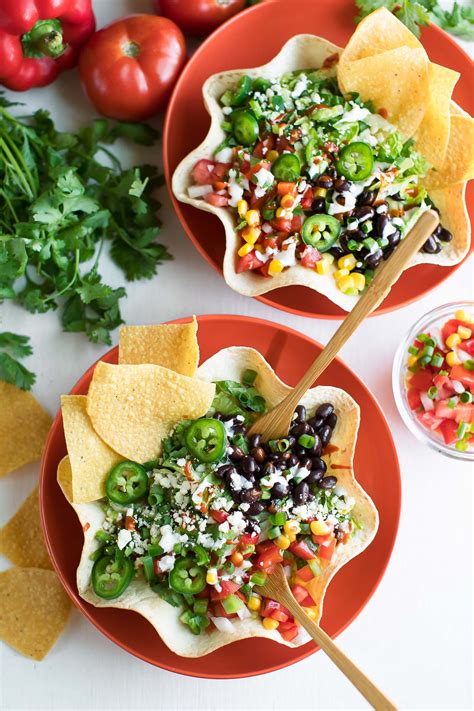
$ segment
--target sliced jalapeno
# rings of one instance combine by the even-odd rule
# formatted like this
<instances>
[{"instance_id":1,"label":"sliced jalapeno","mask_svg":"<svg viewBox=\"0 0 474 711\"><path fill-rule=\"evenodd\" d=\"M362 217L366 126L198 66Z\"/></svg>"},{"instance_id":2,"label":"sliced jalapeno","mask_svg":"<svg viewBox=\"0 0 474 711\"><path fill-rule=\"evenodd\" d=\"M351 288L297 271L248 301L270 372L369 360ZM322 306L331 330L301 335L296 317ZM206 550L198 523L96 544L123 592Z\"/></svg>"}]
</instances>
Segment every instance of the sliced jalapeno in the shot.
<instances>
[{"instance_id":1,"label":"sliced jalapeno","mask_svg":"<svg viewBox=\"0 0 474 711\"><path fill-rule=\"evenodd\" d=\"M232 106L241 106L249 96L252 89L252 79L247 75L243 75L238 83L236 90L232 96Z\"/></svg>"},{"instance_id":2,"label":"sliced jalapeno","mask_svg":"<svg viewBox=\"0 0 474 711\"><path fill-rule=\"evenodd\" d=\"M169 574L169 584L172 589L179 593L192 595L200 593L206 587L206 568L199 566L194 558L189 556L178 560Z\"/></svg>"},{"instance_id":3,"label":"sliced jalapeno","mask_svg":"<svg viewBox=\"0 0 474 711\"><path fill-rule=\"evenodd\" d=\"M234 136L238 143L244 146L250 146L257 141L259 134L259 126L257 121L251 113L244 111L238 111L233 114L232 121L232 129Z\"/></svg>"},{"instance_id":4,"label":"sliced jalapeno","mask_svg":"<svg viewBox=\"0 0 474 711\"><path fill-rule=\"evenodd\" d=\"M304 242L309 245L315 248L320 252L326 252L332 247L337 240L341 230L341 224L336 218L325 214L316 214L306 219L302 227L301 235Z\"/></svg>"},{"instance_id":5,"label":"sliced jalapeno","mask_svg":"<svg viewBox=\"0 0 474 711\"><path fill-rule=\"evenodd\" d=\"M347 144L341 151L336 166L339 173L346 178L352 181L361 181L368 177L372 172L374 164L374 157L371 147L366 143L358 141Z\"/></svg>"},{"instance_id":6,"label":"sliced jalapeno","mask_svg":"<svg viewBox=\"0 0 474 711\"><path fill-rule=\"evenodd\" d=\"M192 455L204 463L213 462L221 459L225 452L226 448L226 432L223 423L219 420L211 418L204 418L195 421L187 430L185 439L188 449Z\"/></svg>"},{"instance_id":7,"label":"sliced jalapeno","mask_svg":"<svg viewBox=\"0 0 474 711\"><path fill-rule=\"evenodd\" d=\"M148 489L148 476L145 468L136 462L129 461L125 461L117 464L110 472L106 481L106 495L113 502L121 505L125 505L136 502L145 497Z\"/></svg>"},{"instance_id":8,"label":"sliced jalapeno","mask_svg":"<svg viewBox=\"0 0 474 711\"><path fill-rule=\"evenodd\" d=\"M123 555L121 556L105 556L98 559L94 564L91 575L92 585L95 593L100 597L106 599L113 599L118 597L123 593L130 583L134 574L134 569L133 564L130 559Z\"/></svg>"},{"instance_id":9,"label":"sliced jalapeno","mask_svg":"<svg viewBox=\"0 0 474 711\"><path fill-rule=\"evenodd\" d=\"M277 180L284 182L295 182L301 174L301 165L298 157L292 153L284 153L277 158L273 164L271 169Z\"/></svg>"}]
</instances>

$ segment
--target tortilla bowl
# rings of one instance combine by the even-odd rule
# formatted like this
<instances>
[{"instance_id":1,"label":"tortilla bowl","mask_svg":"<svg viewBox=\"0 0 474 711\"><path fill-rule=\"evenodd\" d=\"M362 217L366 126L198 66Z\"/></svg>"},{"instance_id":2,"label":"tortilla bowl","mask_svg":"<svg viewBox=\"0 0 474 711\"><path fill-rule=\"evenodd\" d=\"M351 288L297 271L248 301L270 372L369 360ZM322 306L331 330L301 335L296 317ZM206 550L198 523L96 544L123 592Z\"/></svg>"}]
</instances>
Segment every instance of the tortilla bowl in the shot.
<instances>
[{"instance_id":1,"label":"tortilla bowl","mask_svg":"<svg viewBox=\"0 0 474 711\"><path fill-rule=\"evenodd\" d=\"M350 311L359 297L347 295L339 290L331 273L321 275L298 264L269 278L265 278L251 271L236 272L236 254L241 241L235 230L234 216L228 208L214 206L201 199L192 198L187 194L191 183L191 169L200 158L212 159L214 151L226 135L220 125L224 117L218 100L225 90L234 86L242 75L268 77L277 76L287 71L306 68L320 68L326 58L338 53L344 58L344 50L322 38L311 35L297 35L289 40L274 59L261 67L223 72L210 77L203 85L203 101L211 119L209 131L203 142L180 162L172 177L172 191L178 200L217 216L224 226L226 245L223 264L224 279L233 290L248 296L259 296L275 289L293 285L305 286L325 296L345 311ZM465 199L465 182L472 174L472 159L467 170L451 175L448 165L457 164L462 157L459 147L449 142L451 118L461 110L449 99L458 75L447 69L438 95L434 90L440 83L440 74L444 68L430 64L423 49L413 47L408 49L420 59L411 74L407 73L405 99L407 110L391 122L408 138L420 136L420 145L429 161L437 164L427 179L427 188L436 187L433 197L437 202L440 212L441 221L453 235L453 240L437 254L418 253L407 267L427 263L448 267L461 262L468 252L470 245L470 228ZM379 66L387 52L345 63L344 90L352 90L346 81L357 62L372 62L373 85L380 86ZM416 98L423 110L408 116L413 82L419 83L417 72L422 71L427 90ZM433 117L432 106L443 107L443 122ZM364 68L355 67L364 77L368 71ZM391 14L386 12L395 23L400 24ZM468 126L473 120L467 116ZM383 14L383 9L372 15ZM390 67L390 56L385 61ZM402 47L390 51L402 51ZM453 190L453 184L461 186ZM438 67L439 72L430 68Z\"/></svg>"}]
</instances>

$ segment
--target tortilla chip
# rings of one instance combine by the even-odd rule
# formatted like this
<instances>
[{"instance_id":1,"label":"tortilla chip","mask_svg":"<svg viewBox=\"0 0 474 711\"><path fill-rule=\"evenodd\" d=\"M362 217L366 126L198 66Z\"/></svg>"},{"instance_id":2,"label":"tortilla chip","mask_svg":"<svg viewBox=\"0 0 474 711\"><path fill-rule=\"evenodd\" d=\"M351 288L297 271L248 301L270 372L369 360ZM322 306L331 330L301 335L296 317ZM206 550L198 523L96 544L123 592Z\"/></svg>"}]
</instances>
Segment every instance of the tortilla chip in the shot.
<instances>
[{"instance_id":1,"label":"tortilla chip","mask_svg":"<svg viewBox=\"0 0 474 711\"><path fill-rule=\"evenodd\" d=\"M364 101L371 100L377 110L385 109L388 119L402 134L406 138L411 138L423 120L429 96L429 64L425 50L408 47L400 47L384 52L340 65L338 71L338 79L342 92L358 92Z\"/></svg>"},{"instance_id":2,"label":"tortilla chip","mask_svg":"<svg viewBox=\"0 0 474 711\"><path fill-rule=\"evenodd\" d=\"M199 350L197 338L197 322L194 316L192 322L184 324L167 324L148 326L125 326L121 328L119 339L119 364L153 364L168 368L180 374L192 377L195 373L199 362Z\"/></svg>"},{"instance_id":3,"label":"tortilla chip","mask_svg":"<svg viewBox=\"0 0 474 711\"><path fill-rule=\"evenodd\" d=\"M0 553L4 554L16 566L47 569L53 569L46 547L40 522L38 488L35 488L13 516L0 531Z\"/></svg>"},{"instance_id":4,"label":"tortilla chip","mask_svg":"<svg viewBox=\"0 0 474 711\"><path fill-rule=\"evenodd\" d=\"M57 480L60 487L63 493L67 500L71 503L73 502L72 479L72 471L69 456L65 456L60 462L58 466L57 473Z\"/></svg>"},{"instance_id":5,"label":"tortilla chip","mask_svg":"<svg viewBox=\"0 0 474 711\"><path fill-rule=\"evenodd\" d=\"M0 638L20 653L39 661L43 659L52 647L63 630L67 621L71 607L71 603L56 575L53 571L35 568L12 568L0 574Z\"/></svg>"},{"instance_id":6,"label":"tortilla chip","mask_svg":"<svg viewBox=\"0 0 474 711\"><path fill-rule=\"evenodd\" d=\"M445 160L439 168L429 171L425 182L430 191L434 188L442 187L466 181L474 177L474 119L467 115L451 113L449 140Z\"/></svg>"},{"instance_id":7,"label":"tortilla chip","mask_svg":"<svg viewBox=\"0 0 474 711\"><path fill-rule=\"evenodd\" d=\"M81 596L96 607L110 607L133 610L147 619L170 649L177 654L187 657L199 657L240 639L255 637L263 637L289 647L296 647L307 642L303 638L289 642L285 641L277 631L266 630L259 619L234 620L234 634L229 634L213 629L212 634L192 635L179 620L180 609L171 606L153 592L144 579L135 578L121 597L110 601L97 597L93 591L90 581L93 562L89 557L100 545L94 535L102 526L106 515L98 502L85 504L73 504L84 531L84 546L77 574L78 589ZM320 576L317 590L313 591L317 604L318 615L322 614L324 594L331 579L344 564L364 550L375 536L378 525L378 515L373 503L354 478L352 463L359 420L359 408L352 398L341 389L330 387L317 387L307 392L302 402L310 412L323 402L333 402L338 418L332 440L340 449L325 457L329 470L334 465L350 466L336 471L341 484L356 501L354 516L362 527L356 529L346 545L338 547L332 561ZM198 377L205 383L226 379L239 380L246 369L257 371L256 385L271 407L277 404L289 393L289 387L280 380L260 353L251 348L235 347L220 351L198 368Z\"/></svg>"},{"instance_id":8,"label":"tortilla chip","mask_svg":"<svg viewBox=\"0 0 474 711\"><path fill-rule=\"evenodd\" d=\"M355 31L349 40L342 54L340 62L342 64L403 47L422 49L422 45L412 32L394 15L383 7L365 17L357 26Z\"/></svg>"},{"instance_id":9,"label":"tortilla chip","mask_svg":"<svg viewBox=\"0 0 474 711\"><path fill-rule=\"evenodd\" d=\"M438 167L442 165L446 155L450 132L450 103L454 87L459 78L459 73L431 62L429 68L429 101L422 121L415 134L416 148L428 161L431 166Z\"/></svg>"},{"instance_id":10,"label":"tortilla chip","mask_svg":"<svg viewBox=\"0 0 474 711\"><path fill-rule=\"evenodd\" d=\"M30 392L26 392L0 380L0 476L5 475L23 466L40 458L52 420L50 416L38 402Z\"/></svg>"},{"instance_id":11,"label":"tortilla chip","mask_svg":"<svg viewBox=\"0 0 474 711\"><path fill-rule=\"evenodd\" d=\"M106 443L97 435L87 414L87 396L70 395L61 397L61 402L64 431L72 472L71 493L73 501L82 502L97 500L105 495L105 480L112 467L124 458L108 447Z\"/></svg>"},{"instance_id":12,"label":"tortilla chip","mask_svg":"<svg viewBox=\"0 0 474 711\"><path fill-rule=\"evenodd\" d=\"M111 365L100 361L96 366L87 397L87 412L97 434L116 452L128 459L141 462L153 459L160 454L162 439L167 436L176 423L183 419L193 419L204 415L209 409L215 393L215 386L177 373L157 365Z\"/></svg>"}]
</instances>

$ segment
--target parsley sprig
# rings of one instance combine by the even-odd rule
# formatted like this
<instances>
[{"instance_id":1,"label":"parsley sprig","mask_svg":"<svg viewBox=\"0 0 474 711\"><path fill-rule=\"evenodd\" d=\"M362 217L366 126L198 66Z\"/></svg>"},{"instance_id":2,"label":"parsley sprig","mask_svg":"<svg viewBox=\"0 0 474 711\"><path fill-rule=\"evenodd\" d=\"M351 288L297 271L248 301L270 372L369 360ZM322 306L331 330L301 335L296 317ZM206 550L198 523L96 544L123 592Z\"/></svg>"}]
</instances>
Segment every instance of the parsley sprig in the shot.
<instances>
[{"instance_id":1,"label":"parsley sprig","mask_svg":"<svg viewBox=\"0 0 474 711\"><path fill-rule=\"evenodd\" d=\"M85 332L92 342L111 343L110 332L123 322L120 311L120 300L127 294L122 286L115 288L103 282L99 269L99 260L105 244L109 243L111 256L128 281L152 278L163 261L172 258L166 247L156 242L161 229L157 214L159 203L154 196L155 189L163 183L155 166L147 165L124 169L108 146L122 136L142 145L153 145L158 135L154 129L143 124L110 123L102 118L74 133L58 131L47 111L39 110L31 116L15 117L6 109L13 105L0 96L0 300L11 299L33 313L42 313L60 308L64 331Z\"/></svg>"},{"instance_id":2,"label":"parsley sprig","mask_svg":"<svg viewBox=\"0 0 474 711\"><path fill-rule=\"evenodd\" d=\"M35 381L35 375L19 362L19 360L32 354L32 349L29 343L29 338L23 335L19 335L9 332L2 332L0 335L0 380L3 380L24 390L30 390Z\"/></svg>"},{"instance_id":3,"label":"parsley sprig","mask_svg":"<svg viewBox=\"0 0 474 711\"><path fill-rule=\"evenodd\" d=\"M451 11L442 9L437 0L355 0L360 12L355 21L359 21L364 17L380 7L387 7L418 37L420 33L420 26L426 25L432 22L448 32L462 39L474 41L474 7L462 6L455 0Z\"/></svg>"}]
</instances>

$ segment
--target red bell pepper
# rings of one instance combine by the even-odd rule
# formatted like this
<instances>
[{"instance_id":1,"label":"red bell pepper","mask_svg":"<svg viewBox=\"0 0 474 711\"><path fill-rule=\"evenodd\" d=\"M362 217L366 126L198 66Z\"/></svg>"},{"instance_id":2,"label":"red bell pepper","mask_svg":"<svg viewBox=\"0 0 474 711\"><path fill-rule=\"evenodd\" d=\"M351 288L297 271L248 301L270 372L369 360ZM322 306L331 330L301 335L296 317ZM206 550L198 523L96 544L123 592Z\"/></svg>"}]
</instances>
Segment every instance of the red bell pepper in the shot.
<instances>
[{"instance_id":1,"label":"red bell pepper","mask_svg":"<svg viewBox=\"0 0 474 711\"><path fill-rule=\"evenodd\" d=\"M91 6L91 0L1 0L0 7L0 83L12 90L21 91L34 87L50 84L59 73L74 66L77 62L80 49L95 30L95 19Z\"/></svg>"}]
</instances>

